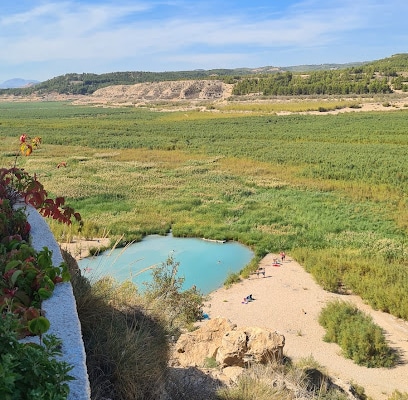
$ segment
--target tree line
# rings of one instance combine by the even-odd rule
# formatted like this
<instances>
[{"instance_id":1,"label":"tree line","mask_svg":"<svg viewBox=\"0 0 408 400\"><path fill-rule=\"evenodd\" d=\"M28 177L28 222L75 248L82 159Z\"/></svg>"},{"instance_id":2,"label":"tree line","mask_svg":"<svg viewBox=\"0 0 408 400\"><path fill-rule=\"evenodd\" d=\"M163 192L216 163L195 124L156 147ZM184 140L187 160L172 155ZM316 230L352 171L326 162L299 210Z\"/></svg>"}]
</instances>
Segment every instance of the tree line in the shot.
<instances>
[{"instance_id":1,"label":"tree line","mask_svg":"<svg viewBox=\"0 0 408 400\"><path fill-rule=\"evenodd\" d=\"M263 76L243 79L236 83L233 90L233 95L243 95L255 93L267 96L276 95L332 95L390 93L392 93L391 82L385 75L377 78L365 73L357 73L351 70L346 70L342 71L319 71L308 74L294 74L290 71L273 75Z\"/></svg>"},{"instance_id":2,"label":"tree line","mask_svg":"<svg viewBox=\"0 0 408 400\"><path fill-rule=\"evenodd\" d=\"M28 95L34 93L39 95L55 92L62 94L88 95L103 87L115 85L130 85L138 83L198 79L219 79L226 83L234 84L233 94L238 96L256 93L267 96L276 95L319 95L366 94L389 93L395 90L408 91L408 84L405 80L404 73L408 72L408 52L368 63L357 63L344 69L335 64L328 64L317 66L303 66L304 70L300 70L301 66L288 67L284 68L264 67L255 69L247 68L157 72L133 71L98 74L90 73L70 73L56 77L28 88L5 89L0 90L0 94Z\"/></svg>"},{"instance_id":3,"label":"tree line","mask_svg":"<svg viewBox=\"0 0 408 400\"><path fill-rule=\"evenodd\" d=\"M258 94L267 96L274 95L333 95L390 93L394 90L408 91L408 84L405 80L404 73L408 71L408 54L397 54L388 58L360 65L342 69L316 70L308 72L299 72L295 73L291 71L279 72L275 74L262 74L241 79L235 84L233 91L234 95Z\"/></svg>"}]
</instances>

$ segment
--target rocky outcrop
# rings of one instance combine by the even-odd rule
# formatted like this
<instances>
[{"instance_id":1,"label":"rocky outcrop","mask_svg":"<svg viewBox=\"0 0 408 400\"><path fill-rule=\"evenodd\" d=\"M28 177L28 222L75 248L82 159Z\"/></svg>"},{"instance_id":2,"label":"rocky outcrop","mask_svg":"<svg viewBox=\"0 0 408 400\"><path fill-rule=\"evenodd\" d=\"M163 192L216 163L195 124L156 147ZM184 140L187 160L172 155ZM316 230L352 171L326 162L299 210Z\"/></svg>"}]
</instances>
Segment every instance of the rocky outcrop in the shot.
<instances>
[{"instance_id":1,"label":"rocky outcrop","mask_svg":"<svg viewBox=\"0 0 408 400\"><path fill-rule=\"evenodd\" d=\"M182 334L175 345L173 357L177 364L184 367L193 366L203 366L206 359L215 359L223 337L226 332L230 332L237 327L225 319L221 318L215 318L207 322L201 327L195 331Z\"/></svg>"},{"instance_id":2,"label":"rocky outcrop","mask_svg":"<svg viewBox=\"0 0 408 400\"><path fill-rule=\"evenodd\" d=\"M281 361L283 357L283 349L285 342L285 336L266 328L250 327L238 328L227 320L223 318L215 318L207 322L201 327L193 332L182 334L175 345L173 357L177 365L185 367L192 366L203 367L208 359L214 359L222 368L234 366L243 367L252 363L260 363L264 364L268 361L273 359L277 361Z\"/></svg>"},{"instance_id":3,"label":"rocky outcrop","mask_svg":"<svg viewBox=\"0 0 408 400\"><path fill-rule=\"evenodd\" d=\"M244 366L248 364L255 363L265 364L269 361L273 360L280 361L283 359L283 349L285 342L284 336L265 328L250 327L248 328L242 328L225 333L222 339L221 345L218 350L216 357L216 361L223 366Z\"/></svg>"},{"instance_id":4,"label":"rocky outcrop","mask_svg":"<svg viewBox=\"0 0 408 400\"><path fill-rule=\"evenodd\" d=\"M311 365L306 364L302 367L297 367L296 374L284 372L283 350L285 343L285 337L277 332L269 329L254 327L239 328L224 318L215 318L206 322L197 331L182 334L174 346L172 361L167 384L170 393L176 393L176 398L193 398L199 400L220 398L215 393L221 388L234 387L239 381L240 377L245 376L251 379L273 387L279 398L295 398L301 400L315 398L318 393L335 395L352 400L360 398L354 392L352 385L346 384L338 379L332 379L323 372ZM266 365L253 368L245 368L258 363ZM167 400L175 397L170 396L162 399ZM217 367L213 368L216 360ZM190 396L184 394L189 392Z\"/></svg>"},{"instance_id":5,"label":"rocky outcrop","mask_svg":"<svg viewBox=\"0 0 408 400\"><path fill-rule=\"evenodd\" d=\"M87 102L140 102L163 101L196 100L217 100L224 99L231 96L233 84L226 84L219 80L183 80L181 81L169 81L145 83L140 83L132 85L118 85L102 88L95 91L92 95L87 97Z\"/></svg>"}]
</instances>

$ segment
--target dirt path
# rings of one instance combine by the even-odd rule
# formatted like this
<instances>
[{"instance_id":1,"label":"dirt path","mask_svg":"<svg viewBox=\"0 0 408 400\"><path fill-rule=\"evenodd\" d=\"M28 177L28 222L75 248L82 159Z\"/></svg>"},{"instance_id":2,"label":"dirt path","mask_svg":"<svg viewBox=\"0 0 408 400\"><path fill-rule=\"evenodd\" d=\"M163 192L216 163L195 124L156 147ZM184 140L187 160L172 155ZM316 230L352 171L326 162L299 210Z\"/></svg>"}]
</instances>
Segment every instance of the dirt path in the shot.
<instances>
[{"instance_id":1,"label":"dirt path","mask_svg":"<svg viewBox=\"0 0 408 400\"><path fill-rule=\"evenodd\" d=\"M288 258L281 267L272 267L274 255L269 254L259 264L266 269L265 277L253 275L248 279L227 289L222 288L212 293L204 311L211 317L221 316L229 319L239 326L260 326L272 328L283 334L286 339L285 354L294 360L311 356L322 365L326 367L330 376L338 378L345 382L353 382L365 388L366 394L377 400L387 399L395 389L408 394L408 322L378 311L374 311L356 296L343 296L324 291L298 263ZM352 302L363 311L372 316L374 322L383 328L390 345L401 354L400 364L393 369L361 367L340 355L341 349L337 344L323 342L324 330L318 322L318 315L326 303L334 298ZM251 293L256 300L248 304L242 304L243 297Z\"/></svg>"}]
</instances>

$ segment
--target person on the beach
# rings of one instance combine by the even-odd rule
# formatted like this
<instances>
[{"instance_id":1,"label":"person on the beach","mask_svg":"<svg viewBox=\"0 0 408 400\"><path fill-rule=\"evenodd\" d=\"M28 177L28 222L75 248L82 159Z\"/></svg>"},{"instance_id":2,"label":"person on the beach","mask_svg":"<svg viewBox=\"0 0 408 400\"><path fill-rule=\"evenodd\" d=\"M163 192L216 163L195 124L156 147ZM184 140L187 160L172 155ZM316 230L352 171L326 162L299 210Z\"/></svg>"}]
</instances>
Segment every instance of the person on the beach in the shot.
<instances>
[{"instance_id":1,"label":"person on the beach","mask_svg":"<svg viewBox=\"0 0 408 400\"><path fill-rule=\"evenodd\" d=\"M285 252L281 251L283 252L280 252L280 255L282 263L284 262L286 256Z\"/></svg>"},{"instance_id":2,"label":"person on the beach","mask_svg":"<svg viewBox=\"0 0 408 400\"><path fill-rule=\"evenodd\" d=\"M263 274L264 278L265 276L265 268L261 267L259 267L256 271L257 276L259 279L259 274Z\"/></svg>"}]
</instances>

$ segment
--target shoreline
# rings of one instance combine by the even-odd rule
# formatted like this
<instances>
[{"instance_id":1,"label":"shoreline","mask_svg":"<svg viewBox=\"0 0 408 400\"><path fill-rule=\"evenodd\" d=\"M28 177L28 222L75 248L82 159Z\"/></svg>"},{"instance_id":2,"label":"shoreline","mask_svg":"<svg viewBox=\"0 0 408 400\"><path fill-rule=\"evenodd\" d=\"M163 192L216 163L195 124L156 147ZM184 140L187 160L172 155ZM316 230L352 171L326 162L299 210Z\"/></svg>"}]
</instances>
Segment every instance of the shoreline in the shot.
<instances>
[{"instance_id":1,"label":"shoreline","mask_svg":"<svg viewBox=\"0 0 408 400\"><path fill-rule=\"evenodd\" d=\"M70 253L73 258L77 261L90 256L90 248L97 248L99 249L108 247L110 243L110 238L95 238L90 240L80 239L75 239L68 243L64 242L59 243L60 248Z\"/></svg>"},{"instance_id":2,"label":"shoreline","mask_svg":"<svg viewBox=\"0 0 408 400\"><path fill-rule=\"evenodd\" d=\"M209 294L203 310L210 318L225 317L240 327L251 326L266 327L277 331L285 336L286 340L284 354L294 361L312 356L321 366L325 367L329 376L349 383L353 382L363 387L367 395L376 400L384 400L391 396L393 391L408 392L408 322L382 312L373 310L356 295L341 295L328 292L322 289L302 266L288 256L281 266L273 266L273 259L279 256L275 254L268 254L258 265L265 270L265 277L254 274L247 279L235 284L229 289L221 288ZM362 367L340 355L341 349L337 344L324 342L323 338L325 331L318 322L318 317L321 310L328 302L336 299L351 302L365 313L371 315L375 323L383 328L389 344L401 354L400 363L392 369ZM251 294L255 300L247 304L243 304L243 298Z\"/></svg>"},{"instance_id":3,"label":"shoreline","mask_svg":"<svg viewBox=\"0 0 408 400\"><path fill-rule=\"evenodd\" d=\"M208 294L203 310L210 318L224 317L240 327L253 326L269 328L277 331L285 336L284 355L294 361L312 356L326 371L331 378L340 380L346 383L354 383L364 388L366 394L374 400L387 400L395 390L408 393L408 322L385 313L374 310L355 295L342 295L328 292L322 289L305 269L288 255L283 263L278 266L273 262L279 255L270 253L259 262L258 269L262 268L266 275L253 273L250 277L232 285L229 289L222 287ZM317 321L322 308L329 302L336 299L352 303L365 313L371 316L374 322L383 329L390 346L397 350L400 355L400 363L392 369L380 368L368 368L359 366L352 361L341 356L341 349L337 344L323 342L324 330ZM60 248L69 252L77 261L89 255L89 248L107 246L111 241L107 238L99 238L91 240L75 240L70 243L60 243ZM255 300L245 304L243 298L251 294ZM196 325L204 324L206 319Z\"/></svg>"}]
</instances>

